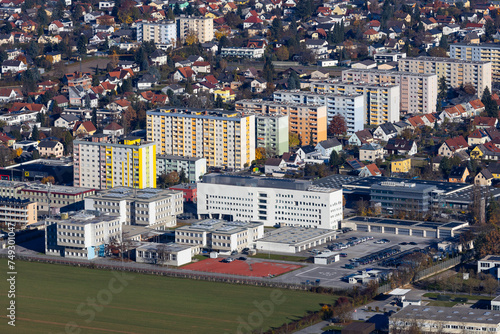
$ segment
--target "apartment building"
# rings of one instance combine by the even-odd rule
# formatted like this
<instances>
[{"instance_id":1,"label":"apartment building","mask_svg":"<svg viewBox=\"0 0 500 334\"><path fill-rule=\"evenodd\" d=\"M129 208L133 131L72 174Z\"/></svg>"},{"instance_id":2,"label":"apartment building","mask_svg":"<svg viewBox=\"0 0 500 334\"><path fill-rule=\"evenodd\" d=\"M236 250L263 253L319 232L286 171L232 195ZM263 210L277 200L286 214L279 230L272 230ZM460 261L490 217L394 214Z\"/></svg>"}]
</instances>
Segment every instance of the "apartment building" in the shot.
<instances>
[{"instance_id":1,"label":"apartment building","mask_svg":"<svg viewBox=\"0 0 500 334\"><path fill-rule=\"evenodd\" d=\"M327 188L314 186L311 181L299 180L214 174L208 174L203 177L203 182L198 183L198 214L211 217L228 217L232 220L260 222L267 226L298 226L316 228L337 229L342 218L342 189Z\"/></svg>"},{"instance_id":2,"label":"apartment building","mask_svg":"<svg viewBox=\"0 0 500 334\"><path fill-rule=\"evenodd\" d=\"M138 137L129 137L118 141L105 135L96 135L73 141L74 171L74 186L80 186L101 189L107 189L119 186L132 187L141 189L146 188L156 188L156 146L154 142L143 141Z\"/></svg>"},{"instance_id":3,"label":"apartment building","mask_svg":"<svg viewBox=\"0 0 500 334\"><path fill-rule=\"evenodd\" d=\"M264 224L259 222L226 221L214 219L208 219L189 225L180 227L175 230L175 242L180 244L195 245L213 250L225 252L237 251L241 251L245 248L252 248L256 241L264 236Z\"/></svg>"},{"instance_id":4,"label":"apartment building","mask_svg":"<svg viewBox=\"0 0 500 334\"><path fill-rule=\"evenodd\" d=\"M280 103L300 103L310 105L324 105L327 109L327 122L330 123L334 115L338 114L343 116L346 122L347 128L347 134L352 134L364 128L364 113L365 115L364 96L361 94L345 94L323 93L318 93L294 90L296 91L286 91L275 91L273 97L274 101Z\"/></svg>"},{"instance_id":5,"label":"apartment building","mask_svg":"<svg viewBox=\"0 0 500 334\"><path fill-rule=\"evenodd\" d=\"M156 142L159 154L179 155L189 157L205 157L209 166L225 167L233 169L240 169L251 163L255 158L255 116L237 112L181 109L169 108L154 109L147 112L147 140Z\"/></svg>"},{"instance_id":6,"label":"apartment building","mask_svg":"<svg viewBox=\"0 0 500 334\"><path fill-rule=\"evenodd\" d=\"M0 197L0 226L6 230L10 225L8 224L15 224L16 229L23 229L32 224L37 222L37 203L29 200L23 200L15 198L9 197Z\"/></svg>"},{"instance_id":7,"label":"apartment building","mask_svg":"<svg viewBox=\"0 0 500 334\"><path fill-rule=\"evenodd\" d=\"M477 44L457 43L451 43L450 46L450 58L459 59L469 61L483 61L492 63L491 67L492 79L494 81L500 81L500 44L494 43L481 43ZM491 90L491 84L490 87Z\"/></svg>"},{"instance_id":8,"label":"apartment building","mask_svg":"<svg viewBox=\"0 0 500 334\"><path fill-rule=\"evenodd\" d=\"M400 89L399 85L389 84L371 84L359 82L353 83L344 83L340 81L330 81L326 82L311 82L311 91L317 93L355 94L363 94L365 110L364 117L364 124L373 125L379 125L388 122L396 122L400 120Z\"/></svg>"},{"instance_id":9,"label":"apartment building","mask_svg":"<svg viewBox=\"0 0 500 334\"><path fill-rule=\"evenodd\" d=\"M276 114L270 115L255 115L256 127L256 146L257 148L261 147L266 149L266 153L272 155L281 155L289 150L289 119L288 115Z\"/></svg>"},{"instance_id":10,"label":"apartment building","mask_svg":"<svg viewBox=\"0 0 500 334\"><path fill-rule=\"evenodd\" d=\"M143 21L137 23L136 27L137 35L137 40L139 43L151 41L157 44L165 45L166 46L171 45L175 45L177 38L177 24L173 21L161 21L155 22Z\"/></svg>"},{"instance_id":11,"label":"apartment building","mask_svg":"<svg viewBox=\"0 0 500 334\"><path fill-rule=\"evenodd\" d=\"M175 171L180 174L182 170L191 183L196 183L207 171L207 162L206 158L198 157L188 157L173 155L157 155L156 161L157 169L157 176L169 173Z\"/></svg>"},{"instance_id":12,"label":"apartment building","mask_svg":"<svg viewBox=\"0 0 500 334\"><path fill-rule=\"evenodd\" d=\"M351 83L362 82L372 84L395 84L400 86L400 113L432 113L436 111L436 107L438 88L438 80L436 74L425 74L405 72L378 70L349 69L342 72L342 81L345 83Z\"/></svg>"},{"instance_id":13,"label":"apartment building","mask_svg":"<svg viewBox=\"0 0 500 334\"><path fill-rule=\"evenodd\" d=\"M448 88L456 88L470 83L475 89L480 99L487 86L491 91L492 65L491 61L479 61L456 59L440 57L428 57L422 56L420 57L400 59L398 63L399 70L412 73L435 74L438 76L438 82L441 77L445 77Z\"/></svg>"},{"instance_id":14,"label":"apartment building","mask_svg":"<svg viewBox=\"0 0 500 334\"><path fill-rule=\"evenodd\" d=\"M56 213L62 208L73 211L83 209L83 202L84 198L95 194L96 190L91 188L75 187L46 184L25 182L9 181L0 181L0 196L12 198L26 201L35 202L37 213L45 214L49 212Z\"/></svg>"},{"instance_id":15,"label":"apartment building","mask_svg":"<svg viewBox=\"0 0 500 334\"><path fill-rule=\"evenodd\" d=\"M312 105L297 103L266 101L255 99L253 100L240 100L235 103L235 110L243 112L251 112L257 115L274 115L279 114L288 116L288 131L292 133L296 133L301 139L303 145L307 145L311 142L311 138L316 143L327 139L327 109L325 105ZM259 131L263 129L258 123L257 130L257 138L261 138L262 133Z\"/></svg>"},{"instance_id":16,"label":"apartment building","mask_svg":"<svg viewBox=\"0 0 500 334\"><path fill-rule=\"evenodd\" d=\"M197 38L200 43L204 43L212 41L214 37L213 22L213 18L209 17L178 17L177 20L177 29L178 39L185 43L187 35L194 34Z\"/></svg>"},{"instance_id":17,"label":"apartment building","mask_svg":"<svg viewBox=\"0 0 500 334\"><path fill-rule=\"evenodd\" d=\"M102 215L97 212L81 211L71 216L65 213L56 218L48 218L45 222L45 251L47 255L51 255L70 258L81 259L93 259L104 254L104 247L115 239L121 241L121 224L118 216L110 215Z\"/></svg>"},{"instance_id":18,"label":"apartment building","mask_svg":"<svg viewBox=\"0 0 500 334\"><path fill-rule=\"evenodd\" d=\"M221 57L227 57L250 58L255 59L262 58L264 55L265 49L263 48L259 48L239 47L225 47L221 48Z\"/></svg>"},{"instance_id":19,"label":"apartment building","mask_svg":"<svg viewBox=\"0 0 500 334\"><path fill-rule=\"evenodd\" d=\"M120 221L124 225L140 225L145 226L159 230L165 230L166 228L176 226L176 216L183 213L183 192L174 190L149 188L137 190L138 189L123 187L115 187L115 188L104 190L92 196L85 198L85 210L96 210L100 212L113 214L118 216Z\"/></svg>"}]
</instances>

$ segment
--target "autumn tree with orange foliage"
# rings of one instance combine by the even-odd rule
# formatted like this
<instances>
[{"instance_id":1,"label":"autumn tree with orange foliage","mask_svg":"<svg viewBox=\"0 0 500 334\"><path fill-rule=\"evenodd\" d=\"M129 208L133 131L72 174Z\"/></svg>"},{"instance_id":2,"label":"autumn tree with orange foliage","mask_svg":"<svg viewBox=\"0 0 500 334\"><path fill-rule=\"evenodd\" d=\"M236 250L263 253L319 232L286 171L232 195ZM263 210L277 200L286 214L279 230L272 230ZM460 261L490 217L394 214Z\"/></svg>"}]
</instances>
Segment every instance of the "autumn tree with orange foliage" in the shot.
<instances>
[{"instance_id":1,"label":"autumn tree with orange foliage","mask_svg":"<svg viewBox=\"0 0 500 334\"><path fill-rule=\"evenodd\" d=\"M255 159L257 160L261 160L266 158L266 149L262 147L260 147L255 150Z\"/></svg>"}]
</instances>

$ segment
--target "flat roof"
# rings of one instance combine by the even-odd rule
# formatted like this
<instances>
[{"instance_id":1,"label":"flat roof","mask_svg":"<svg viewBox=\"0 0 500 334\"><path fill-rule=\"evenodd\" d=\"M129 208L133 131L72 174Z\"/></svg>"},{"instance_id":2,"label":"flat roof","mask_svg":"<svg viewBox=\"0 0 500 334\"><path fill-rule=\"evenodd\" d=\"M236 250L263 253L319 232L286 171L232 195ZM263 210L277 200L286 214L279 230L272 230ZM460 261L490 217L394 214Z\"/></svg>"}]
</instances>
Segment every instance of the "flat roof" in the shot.
<instances>
[{"instance_id":1,"label":"flat roof","mask_svg":"<svg viewBox=\"0 0 500 334\"><path fill-rule=\"evenodd\" d=\"M94 195L89 197L89 199L123 200L150 201L157 201L157 200L181 193L181 191L173 190L169 189L153 188L149 188L137 189L129 187L114 187L114 188L103 190L99 192Z\"/></svg>"},{"instance_id":2,"label":"flat roof","mask_svg":"<svg viewBox=\"0 0 500 334\"><path fill-rule=\"evenodd\" d=\"M354 98L359 97L364 95L360 93L344 94L337 93L323 92L312 92L308 91L292 90L288 91L284 90L274 91L273 96L276 94L293 95L299 94L300 95L305 95L324 96L331 97L350 98Z\"/></svg>"},{"instance_id":3,"label":"flat roof","mask_svg":"<svg viewBox=\"0 0 500 334\"><path fill-rule=\"evenodd\" d=\"M237 233L248 230L250 228L255 228L263 225L263 223L257 222L228 221L221 220L217 219L207 219L188 225L177 228L175 231L198 231L210 233L223 234L232 234Z\"/></svg>"},{"instance_id":4,"label":"flat roof","mask_svg":"<svg viewBox=\"0 0 500 334\"><path fill-rule=\"evenodd\" d=\"M407 60L412 61L430 61L441 62L456 63L460 63L481 64L492 63L489 61L479 61L465 60L456 58L438 57L422 56L418 56L420 57L410 57L399 59L399 61L403 61L403 62Z\"/></svg>"},{"instance_id":5,"label":"flat roof","mask_svg":"<svg viewBox=\"0 0 500 334\"><path fill-rule=\"evenodd\" d=\"M267 233L267 235L262 238L257 240L257 242L269 242L285 244L293 245L303 243L322 236L335 235L337 232L333 230L317 228L311 228L299 227L287 226L279 228Z\"/></svg>"},{"instance_id":6,"label":"flat roof","mask_svg":"<svg viewBox=\"0 0 500 334\"><path fill-rule=\"evenodd\" d=\"M423 320L433 321L465 323L490 324L495 325L500 324L500 311L487 310L481 309L474 309L463 307L449 307L427 306L410 305L391 315L391 319L400 319Z\"/></svg>"},{"instance_id":7,"label":"flat roof","mask_svg":"<svg viewBox=\"0 0 500 334\"><path fill-rule=\"evenodd\" d=\"M239 100L235 102L236 105L241 104L246 104L244 105L251 104L269 105L280 106L293 106L298 107L317 108L321 108L325 107L324 105L316 104L306 104L302 103L286 102L282 102L270 101L259 99L245 99L243 100Z\"/></svg>"},{"instance_id":8,"label":"flat roof","mask_svg":"<svg viewBox=\"0 0 500 334\"><path fill-rule=\"evenodd\" d=\"M390 295L401 296L406 294L412 290L410 289L405 289L397 288L393 290L388 294Z\"/></svg>"},{"instance_id":9,"label":"flat roof","mask_svg":"<svg viewBox=\"0 0 500 334\"><path fill-rule=\"evenodd\" d=\"M105 214L99 214L95 211L89 212L91 211L79 211L70 216L66 219L61 218L61 215L57 218L53 218L47 219L47 222L53 222L59 224L66 224L81 225L96 224L110 221L119 220L120 217L117 215L111 215L107 213Z\"/></svg>"},{"instance_id":10,"label":"flat roof","mask_svg":"<svg viewBox=\"0 0 500 334\"><path fill-rule=\"evenodd\" d=\"M345 219L344 222L351 222L359 224L377 225L392 226L411 228L421 228L437 230L438 229L444 229L453 230L466 227L469 224L466 222L461 222L457 221L449 222L435 222L421 221L405 220L386 218L364 217L357 216Z\"/></svg>"},{"instance_id":11,"label":"flat roof","mask_svg":"<svg viewBox=\"0 0 500 334\"><path fill-rule=\"evenodd\" d=\"M373 69L348 69L343 71L342 70L342 75L345 71L345 73L352 72L365 72L371 74L382 74L386 75L405 76L428 77L436 76L436 74L429 74L417 73L398 71L387 70Z\"/></svg>"},{"instance_id":12,"label":"flat roof","mask_svg":"<svg viewBox=\"0 0 500 334\"><path fill-rule=\"evenodd\" d=\"M167 116L178 117L194 118L205 119L215 119L231 121L239 121L244 118L251 116L251 114L244 114L240 112L236 111L212 110L202 109L168 108L157 108L157 109L146 111L147 115Z\"/></svg>"},{"instance_id":13,"label":"flat roof","mask_svg":"<svg viewBox=\"0 0 500 334\"><path fill-rule=\"evenodd\" d=\"M203 176L203 183L245 187L257 187L268 188L287 189L301 191L321 192L326 193L340 190L331 188L319 186L314 184L310 181L306 180L290 179L279 178L259 177L235 175L228 175L216 173L208 174Z\"/></svg>"},{"instance_id":14,"label":"flat roof","mask_svg":"<svg viewBox=\"0 0 500 334\"><path fill-rule=\"evenodd\" d=\"M165 252L179 252L184 250L191 249L193 246L175 243L163 243L145 242L141 242L139 246L136 248L137 250L150 251L157 251L159 247L164 247Z\"/></svg>"},{"instance_id":15,"label":"flat roof","mask_svg":"<svg viewBox=\"0 0 500 334\"><path fill-rule=\"evenodd\" d=\"M438 191L442 191L444 195L453 193L461 190L465 190L472 187L472 184L458 183L454 183L437 181L433 181L417 179L411 179L398 178L379 176L368 176L370 177L360 178L344 184L344 187L351 188L362 188L369 189L372 185L379 184L382 182L398 182L413 183L418 185L422 185L435 186ZM317 180L315 183L321 185L323 180L328 180L328 177Z\"/></svg>"}]
</instances>

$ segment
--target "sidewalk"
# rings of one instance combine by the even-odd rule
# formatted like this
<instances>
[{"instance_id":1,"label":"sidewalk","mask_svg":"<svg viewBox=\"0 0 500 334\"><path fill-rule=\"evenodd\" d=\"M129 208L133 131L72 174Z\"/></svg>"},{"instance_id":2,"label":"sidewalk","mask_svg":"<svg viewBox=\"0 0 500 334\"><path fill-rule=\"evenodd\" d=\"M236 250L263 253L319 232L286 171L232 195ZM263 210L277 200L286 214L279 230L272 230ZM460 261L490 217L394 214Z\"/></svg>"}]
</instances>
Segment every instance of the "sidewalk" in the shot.
<instances>
[{"instance_id":1,"label":"sidewalk","mask_svg":"<svg viewBox=\"0 0 500 334\"><path fill-rule=\"evenodd\" d=\"M323 333L322 328L326 326L328 326L329 323L327 321L323 321L319 323L303 329L293 333L296 334L321 334Z\"/></svg>"}]
</instances>

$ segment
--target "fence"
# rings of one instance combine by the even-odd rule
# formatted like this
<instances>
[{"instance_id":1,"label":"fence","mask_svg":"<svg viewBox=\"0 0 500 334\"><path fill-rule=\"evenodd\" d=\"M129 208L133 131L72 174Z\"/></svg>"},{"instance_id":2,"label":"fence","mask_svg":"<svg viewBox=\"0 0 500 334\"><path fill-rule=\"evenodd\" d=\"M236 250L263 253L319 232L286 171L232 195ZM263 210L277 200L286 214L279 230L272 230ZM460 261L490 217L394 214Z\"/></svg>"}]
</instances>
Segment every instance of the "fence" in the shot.
<instances>
[{"instance_id":1,"label":"fence","mask_svg":"<svg viewBox=\"0 0 500 334\"><path fill-rule=\"evenodd\" d=\"M336 290L332 288L325 288L300 284L277 282L262 280L228 277L217 275L208 275L198 274L169 269L147 269L128 266L110 265L84 262L61 259L50 259L39 257L23 255L16 255L16 259L31 262L37 262L53 264L59 264L72 266L85 267L93 269L98 269L122 271L171 277L176 278L183 278L233 284L237 284L276 288L309 291L319 293L329 293ZM1 253L0 258L7 258L7 254Z\"/></svg>"},{"instance_id":2,"label":"fence","mask_svg":"<svg viewBox=\"0 0 500 334\"><path fill-rule=\"evenodd\" d=\"M459 264L461 263L461 258L462 257L458 256L439 263L438 264L431 267L425 269L419 272L414 276L413 280L414 282L428 277L434 274L448 269L454 267Z\"/></svg>"}]
</instances>

